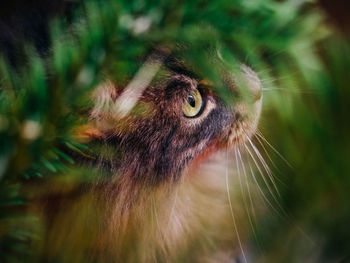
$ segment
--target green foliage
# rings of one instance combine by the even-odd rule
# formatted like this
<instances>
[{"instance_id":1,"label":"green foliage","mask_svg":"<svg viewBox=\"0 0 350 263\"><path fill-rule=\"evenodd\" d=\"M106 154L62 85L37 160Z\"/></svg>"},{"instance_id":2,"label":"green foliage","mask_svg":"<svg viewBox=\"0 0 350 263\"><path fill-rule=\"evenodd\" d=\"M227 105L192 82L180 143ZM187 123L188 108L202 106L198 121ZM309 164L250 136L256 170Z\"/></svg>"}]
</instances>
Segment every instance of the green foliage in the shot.
<instances>
[{"instance_id":1,"label":"green foliage","mask_svg":"<svg viewBox=\"0 0 350 263\"><path fill-rule=\"evenodd\" d=\"M333 41L325 40L331 32L322 20L322 15L313 1L234 0L200 1L140 1L97 0L84 2L76 13L73 25L68 25L63 21L55 21L52 25L52 49L47 57L41 58L29 47L27 51L29 63L24 67L15 70L2 61L0 70L0 262L23 262L24 258L35 260L35 251L31 251L30 240L40 238L41 225L34 216L26 215L27 194L20 191L23 185L64 174L77 182L95 179L83 176L85 171L71 171L73 159L60 150L59 145L65 144L76 149L88 150L76 142L73 136L73 129L84 121L84 114L80 113L89 106L89 91L107 78L125 85L139 68L142 62L154 47L166 46L209 79L218 80L218 72L209 65L205 50L218 49L226 64L234 69L240 61L253 67L263 81L264 88L268 91L265 96L265 109L261 126L268 140L292 163L293 169L288 169L278 155L271 156L288 187L281 186L283 207L294 216L298 226L305 230L312 240L323 240L315 245L306 241L298 242L301 234L295 234L297 227L272 215L258 223L266 261L259 258L258 262L306 262L309 251L341 259L350 247L348 222L350 218L350 211L348 206L350 183L348 176L350 150L348 108L350 94L346 87L349 82L350 51L347 42L339 38ZM217 87L224 100L231 101L224 87Z\"/></svg>"},{"instance_id":2,"label":"green foliage","mask_svg":"<svg viewBox=\"0 0 350 263\"><path fill-rule=\"evenodd\" d=\"M273 120L273 124L266 120L265 125L274 129L266 128L265 132L270 142L274 145L278 145L279 151L294 165L292 170L285 167L279 158L275 160L287 186L280 186L283 191L283 205L292 216L293 220L289 225L282 220L261 223L260 229L265 229L264 244L270 244L269 250L273 251L269 258L275 262L284 262L285 257L289 258L289 262L303 262L307 260L314 262L333 262L332 260L347 262L350 245L348 224L350 216L350 209L348 205L350 184L349 177L349 125L348 118L349 92L348 88L349 76L345 71L350 61L350 51L348 43L339 36L331 40L324 41L320 47L322 63L322 70L317 71L310 92L300 91L294 96L287 90L281 90L280 94L284 97L294 97L291 103L292 114L291 118L277 117L273 110L269 110L266 114ZM287 244L281 248L282 243Z\"/></svg>"}]
</instances>

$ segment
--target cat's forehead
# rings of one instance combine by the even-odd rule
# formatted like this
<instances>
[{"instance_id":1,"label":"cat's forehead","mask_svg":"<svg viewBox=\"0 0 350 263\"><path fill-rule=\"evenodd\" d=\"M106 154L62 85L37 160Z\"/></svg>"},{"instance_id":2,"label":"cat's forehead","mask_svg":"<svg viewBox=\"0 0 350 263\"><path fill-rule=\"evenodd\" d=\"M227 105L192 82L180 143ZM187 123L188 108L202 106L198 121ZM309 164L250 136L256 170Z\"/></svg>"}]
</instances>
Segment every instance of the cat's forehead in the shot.
<instances>
[{"instance_id":1,"label":"cat's forehead","mask_svg":"<svg viewBox=\"0 0 350 263\"><path fill-rule=\"evenodd\" d=\"M154 96L160 97L164 97L164 99L177 98L182 100L191 92L197 89L201 78L194 73L194 71L189 69L184 63L177 59L171 56L170 56L161 61L161 66L159 70L152 80L150 85L145 90L144 94L144 98L150 97L154 99Z\"/></svg>"},{"instance_id":2,"label":"cat's forehead","mask_svg":"<svg viewBox=\"0 0 350 263\"><path fill-rule=\"evenodd\" d=\"M163 61L164 66L175 75L181 75L186 76L192 79L200 79L198 73L183 60L172 55L168 55Z\"/></svg>"},{"instance_id":3,"label":"cat's forehead","mask_svg":"<svg viewBox=\"0 0 350 263\"><path fill-rule=\"evenodd\" d=\"M197 88L198 84L198 80L187 75L180 74L174 73L176 74L172 74L170 78L168 78L165 89L167 93L174 93L174 95L178 94L179 95L187 94L187 93L192 91Z\"/></svg>"},{"instance_id":4,"label":"cat's forehead","mask_svg":"<svg viewBox=\"0 0 350 263\"><path fill-rule=\"evenodd\" d=\"M169 74L163 79L167 79L167 84L171 87L177 86L177 88L181 87L184 92L188 92L201 86L209 87L214 94L217 88L225 86L224 88L233 93L238 92L234 90L236 85L235 82L236 74L241 74L241 70L238 66L234 70L226 65L216 54L218 53L213 51L209 52L204 52L206 60L201 63L197 62L189 63L186 60L174 55L167 55L162 61L163 69Z\"/></svg>"}]
</instances>

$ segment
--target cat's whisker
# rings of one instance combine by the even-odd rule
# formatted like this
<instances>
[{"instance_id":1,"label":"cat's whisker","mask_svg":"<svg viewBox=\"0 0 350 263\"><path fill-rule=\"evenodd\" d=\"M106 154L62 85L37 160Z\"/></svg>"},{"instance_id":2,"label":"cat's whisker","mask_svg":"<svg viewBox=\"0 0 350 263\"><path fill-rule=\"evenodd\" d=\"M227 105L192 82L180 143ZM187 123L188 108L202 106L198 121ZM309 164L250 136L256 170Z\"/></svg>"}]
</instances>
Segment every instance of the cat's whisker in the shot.
<instances>
[{"instance_id":1,"label":"cat's whisker","mask_svg":"<svg viewBox=\"0 0 350 263\"><path fill-rule=\"evenodd\" d=\"M268 74L272 72L273 71L272 68L269 68L265 67L264 69L257 71L256 72L256 73L259 77L264 74ZM254 65L253 68L255 68Z\"/></svg>"},{"instance_id":2,"label":"cat's whisker","mask_svg":"<svg viewBox=\"0 0 350 263\"><path fill-rule=\"evenodd\" d=\"M228 166L228 149L226 146L226 169L225 173L226 189L228 201L229 203L230 211L233 223L234 228L237 238L240 249L245 263L249 263L248 262L246 258L239 233L236 222L232 205L231 198L230 190L229 186L229 182L228 173L229 175Z\"/></svg>"},{"instance_id":3,"label":"cat's whisker","mask_svg":"<svg viewBox=\"0 0 350 263\"><path fill-rule=\"evenodd\" d=\"M269 79L273 78L277 80L288 80L293 78L297 75L297 71L293 71L283 75L276 77L277 76L269 77L271 78ZM263 79L268 79L270 78L264 78L260 75L264 75L271 76L272 70L264 71L263 69L261 72L260 70L258 76L259 74L260 79L265 80ZM263 74L265 72L268 74Z\"/></svg>"},{"instance_id":4,"label":"cat's whisker","mask_svg":"<svg viewBox=\"0 0 350 263\"><path fill-rule=\"evenodd\" d=\"M235 156L237 171L239 182L241 190L242 198L246 212L247 214L252 227L253 228L251 221L250 215L247 203L245 196L245 192L243 186L241 175L240 165L241 167L242 165L243 173L245 174L244 168L243 168L242 164L238 162L238 153L239 149L237 147L233 150L235 150Z\"/></svg>"},{"instance_id":5,"label":"cat's whisker","mask_svg":"<svg viewBox=\"0 0 350 263\"><path fill-rule=\"evenodd\" d=\"M261 187L256 177L251 164L250 161L247 161L250 169L250 173L253 179L257 186L260 193L263 198L263 199L271 208L276 214L282 217L283 217L280 211L277 209L275 207L267 197Z\"/></svg>"},{"instance_id":6,"label":"cat's whisker","mask_svg":"<svg viewBox=\"0 0 350 263\"><path fill-rule=\"evenodd\" d=\"M267 140L258 130L256 133L256 135L259 137L275 152L291 169L293 169L292 165L282 156L283 155L279 153Z\"/></svg>"},{"instance_id":7,"label":"cat's whisker","mask_svg":"<svg viewBox=\"0 0 350 263\"><path fill-rule=\"evenodd\" d=\"M169 215L167 226L168 229L170 229L170 224L171 220L172 220L176 205L177 205L178 193L179 189L178 191L179 188L178 187L175 191L174 201L173 202Z\"/></svg>"},{"instance_id":8,"label":"cat's whisker","mask_svg":"<svg viewBox=\"0 0 350 263\"><path fill-rule=\"evenodd\" d=\"M265 84L263 85L275 83L275 82L280 79L277 78L266 78L264 79L260 79L261 81L261 83ZM263 90L267 88L262 88L262 90Z\"/></svg>"},{"instance_id":9,"label":"cat's whisker","mask_svg":"<svg viewBox=\"0 0 350 263\"><path fill-rule=\"evenodd\" d=\"M315 91L310 91L312 90L307 91L299 89L294 89L278 88L262 88L263 93L264 92L269 91L281 91L290 93L305 94L314 94L317 92ZM264 82L264 84L270 84L274 82L275 81L272 81L268 82Z\"/></svg>"},{"instance_id":10,"label":"cat's whisker","mask_svg":"<svg viewBox=\"0 0 350 263\"><path fill-rule=\"evenodd\" d=\"M254 136L262 148L265 154L272 165L273 165L274 169L275 169L280 172L279 168L277 166L273 160L272 159L266 148L263 143L261 139L255 134ZM278 176L274 176L275 179L282 184L287 187L288 187Z\"/></svg>"},{"instance_id":11,"label":"cat's whisker","mask_svg":"<svg viewBox=\"0 0 350 263\"><path fill-rule=\"evenodd\" d=\"M248 137L247 139L256 154L256 155L260 161L264 168L278 195L279 196L281 196L277 186L275 182L274 177L269 167L263 157L260 153L256 146L253 144L252 140Z\"/></svg>"},{"instance_id":12,"label":"cat's whisker","mask_svg":"<svg viewBox=\"0 0 350 263\"><path fill-rule=\"evenodd\" d=\"M243 160L243 159L239 150L237 151L243 171L245 178L246 186L250 203L251 209L251 211L254 217L255 221L257 221L257 218L253 203L253 201L252 197L248 180L248 178L245 166Z\"/></svg>"},{"instance_id":13,"label":"cat's whisker","mask_svg":"<svg viewBox=\"0 0 350 263\"><path fill-rule=\"evenodd\" d=\"M150 205L150 214L151 220L150 224L152 228L155 226L155 217L154 219L155 215L154 210L153 206L154 208L153 202L154 202L152 197Z\"/></svg>"},{"instance_id":14,"label":"cat's whisker","mask_svg":"<svg viewBox=\"0 0 350 263\"><path fill-rule=\"evenodd\" d=\"M259 164L253 154L249 149L249 148L245 143L245 147L252 159L259 172L260 173L262 178L270 193L274 200L278 203L277 197L276 196L272 190L270 185L266 179L264 174Z\"/></svg>"},{"instance_id":15,"label":"cat's whisker","mask_svg":"<svg viewBox=\"0 0 350 263\"><path fill-rule=\"evenodd\" d=\"M152 208L154 215L155 222L155 226L156 226L158 231L160 231L161 227L159 223L158 215L156 205L156 201L154 195L152 198Z\"/></svg>"},{"instance_id":16,"label":"cat's whisker","mask_svg":"<svg viewBox=\"0 0 350 263\"><path fill-rule=\"evenodd\" d=\"M274 167L276 169L278 169L277 165L275 163L272 159L270 155L266 149L266 148L259 137L255 134L254 135L254 136L257 140L264 151L264 152L271 163Z\"/></svg>"},{"instance_id":17,"label":"cat's whisker","mask_svg":"<svg viewBox=\"0 0 350 263\"><path fill-rule=\"evenodd\" d=\"M281 212L276 209L266 196L260 186L255 176L250 162L248 160L249 169L250 167L250 172L254 180L263 199L276 213L278 215L285 219L288 222L294 224L292 218L292 216L287 213L278 203L279 207L283 213L283 215L282 216ZM310 236L297 224L295 224L297 228L308 240L314 244L314 242ZM246 144L245 147L247 147Z\"/></svg>"},{"instance_id":18,"label":"cat's whisker","mask_svg":"<svg viewBox=\"0 0 350 263\"><path fill-rule=\"evenodd\" d=\"M238 156L237 152L237 148L234 148L235 152L235 159L237 171L239 181L240 185L240 189L241 189L242 196L244 196L243 184L242 183L241 176L240 165L239 165L237 156Z\"/></svg>"},{"instance_id":19,"label":"cat's whisker","mask_svg":"<svg viewBox=\"0 0 350 263\"><path fill-rule=\"evenodd\" d=\"M261 194L261 195L263 198L267 203L276 213L277 214L282 217L290 223L293 224L292 216L287 213L278 203L279 207L283 213L283 215L276 209L268 199L259 185L258 181L257 181L255 176L250 162L248 160L248 163L250 170L252 176L254 180L257 185L258 189ZM314 243L314 242L310 236L297 224L295 224L297 228L310 242ZM262 145L263 146L262 142L260 141L258 137L256 137L258 140ZM266 150L265 148L266 153L268 154ZM262 136L261 133L260 136Z\"/></svg>"},{"instance_id":20,"label":"cat's whisker","mask_svg":"<svg viewBox=\"0 0 350 263\"><path fill-rule=\"evenodd\" d=\"M242 191L244 206L245 204L245 208L248 218L255 240L259 243L258 240L255 228L255 224L253 223L255 222L257 221L256 215L253 204L252 199L251 193L249 187L247 175L245 167L243 163L243 162L239 148L235 148L235 152L236 160L237 167L239 167L239 163L241 165L245 179L246 187L248 194L250 202L250 208L249 210L245 194ZM239 174L239 179L241 187L242 190L243 188L242 180L240 174L239 172ZM253 221L251 217L251 213L253 214L254 218L255 221L253 222ZM237 155L239 158L240 162L238 162L238 160Z\"/></svg>"},{"instance_id":21,"label":"cat's whisker","mask_svg":"<svg viewBox=\"0 0 350 263\"><path fill-rule=\"evenodd\" d=\"M278 199L271 189L271 188L266 179L263 173L262 172L261 168L254 157L254 156L251 151L250 151L248 146L245 144L244 144L246 149L251 157L260 174L272 197L276 204L284 215L285 217L289 217L288 216L286 212L280 203Z\"/></svg>"}]
</instances>

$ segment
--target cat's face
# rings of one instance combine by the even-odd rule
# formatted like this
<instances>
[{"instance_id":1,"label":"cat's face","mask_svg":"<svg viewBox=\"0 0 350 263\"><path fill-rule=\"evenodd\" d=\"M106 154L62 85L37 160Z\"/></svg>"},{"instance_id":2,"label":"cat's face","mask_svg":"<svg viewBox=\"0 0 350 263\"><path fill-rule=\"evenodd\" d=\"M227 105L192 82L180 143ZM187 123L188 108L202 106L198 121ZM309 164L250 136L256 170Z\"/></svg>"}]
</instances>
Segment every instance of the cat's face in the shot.
<instances>
[{"instance_id":1,"label":"cat's face","mask_svg":"<svg viewBox=\"0 0 350 263\"><path fill-rule=\"evenodd\" d=\"M126 116L120 117L112 109L126 90L118 91L113 84L106 85L97 92L97 102L92 117L98 136L103 138L107 143L117 148L121 153L121 160L108 160L112 163L115 161L118 172L133 179L155 183L170 179L177 179L186 168L192 163L200 160L209 153L227 147L235 147L255 132L259 117L262 103L261 84L256 74L246 66L242 65L239 72L223 72L222 78L228 90L235 94L235 99L233 105L226 105L216 93L215 84L207 80L196 77L177 66L162 64L166 71L148 86L142 93L133 109Z\"/></svg>"}]
</instances>

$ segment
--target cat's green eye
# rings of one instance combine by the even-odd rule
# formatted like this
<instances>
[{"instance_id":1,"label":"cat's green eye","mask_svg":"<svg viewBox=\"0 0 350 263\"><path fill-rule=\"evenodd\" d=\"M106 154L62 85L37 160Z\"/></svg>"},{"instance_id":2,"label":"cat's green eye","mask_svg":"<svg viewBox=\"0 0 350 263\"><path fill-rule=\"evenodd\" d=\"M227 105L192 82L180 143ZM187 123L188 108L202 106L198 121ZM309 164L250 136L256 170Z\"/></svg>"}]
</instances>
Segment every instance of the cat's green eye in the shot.
<instances>
[{"instance_id":1,"label":"cat's green eye","mask_svg":"<svg viewBox=\"0 0 350 263\"><path fill-rule=\"evenodd\" d=\"M197 90L190 92L185 99L183 107L183 113L185 117L190 117L188 118L196 117L200 112L201 111L203 102L202 97L199 91Z\"/></svg>"}]
</instances>

